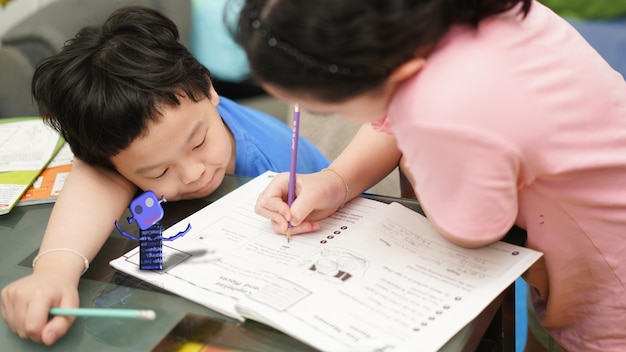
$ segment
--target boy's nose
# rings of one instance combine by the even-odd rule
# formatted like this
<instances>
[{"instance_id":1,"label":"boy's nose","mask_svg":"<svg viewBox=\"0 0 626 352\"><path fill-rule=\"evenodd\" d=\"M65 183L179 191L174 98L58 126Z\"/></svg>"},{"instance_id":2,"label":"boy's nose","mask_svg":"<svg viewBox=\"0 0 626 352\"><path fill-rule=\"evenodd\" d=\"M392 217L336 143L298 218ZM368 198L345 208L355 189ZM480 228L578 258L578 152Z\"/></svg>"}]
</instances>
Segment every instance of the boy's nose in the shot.
<instances>
[{"instance_id":1,"label":"boy's nose","mask_svg":"<svg viewBox=\"0 0 626 352\"><path fill-rule=\"evenodd\" d=\"M185 184L190 184L200 179L203 174L205 170L204 164L198 161L192 160L187 160L183 169L181 173L181 181Z\"/></svg>"}]
</instances>

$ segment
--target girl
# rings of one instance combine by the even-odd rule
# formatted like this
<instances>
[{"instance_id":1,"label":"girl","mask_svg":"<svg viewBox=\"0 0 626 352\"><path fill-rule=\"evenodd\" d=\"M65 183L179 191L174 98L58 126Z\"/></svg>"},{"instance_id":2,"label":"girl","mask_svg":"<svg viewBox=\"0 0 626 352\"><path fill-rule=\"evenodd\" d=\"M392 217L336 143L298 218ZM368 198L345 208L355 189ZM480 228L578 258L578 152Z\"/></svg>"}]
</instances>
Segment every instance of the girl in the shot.
<instances>
[{"instance_id":1,"label":"girl","mask_svg":"<svg viewBox=\"0 0 626 352\"><path fill-rule=\"evenodd\" d=\"M464 247L480 247L500 240L514 224L528 232L527 246L545 253L544 258L526 274L537 318L555 341L555 349L594 351L626 351L626 262L622 259L626 244L626 83L568 23L540 3L530 0L382 0L247 0L239 18L238 36L249 57L252 73L268 92L286 101L299 103L302 108L319 113L338 113L351 120L364 122L395 136L405 172L432 225L448 240ZM271 220L276 231L284 233L290 221L293 235L317 229L316 219L326 216L376 182L398 158L391 145L381 149L382 134L365 127L331 166L331 170L298 177L297 198L291 208L286 205L287 177L278 177L258 199L257 212ZM389 158L381 150L390 150Z\"/></svg>"}]
</instances>

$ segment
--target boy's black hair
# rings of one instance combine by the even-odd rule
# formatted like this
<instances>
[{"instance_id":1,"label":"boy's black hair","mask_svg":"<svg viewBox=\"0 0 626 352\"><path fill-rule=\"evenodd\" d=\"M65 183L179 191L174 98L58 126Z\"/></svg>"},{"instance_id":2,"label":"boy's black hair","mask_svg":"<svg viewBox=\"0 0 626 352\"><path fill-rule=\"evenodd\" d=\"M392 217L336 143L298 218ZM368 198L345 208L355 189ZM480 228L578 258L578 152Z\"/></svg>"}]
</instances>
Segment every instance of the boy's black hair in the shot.
<instances>
[{"instance_id":1,"label":"boy's black hair","mask_svg":"<svg viewBox=\"0 0 626 352\"><path fill-rule=\"evenodd\" d=\"M426 57L453 25L465 25L476 28L480 21L490 16L504 12L519 6L519 12L524 16L529 12L532 0L313 0L245 0L237 26L233 31L245 49L250 63L253 78L263 83L269 83L290 91L329 102L341 102L364 92L375 90L383 83L391 71L404 62L416 56Z\"/></svg>"},{"instance_id":2,"label":"boy's black hair","mask_svg":"<svg viewBox=\"0 0 626 352\"><path fill-rule=\"evenodd\" d=\"M101 26L91 26L82 28L75 37L67 41L59 53L43 60L38 66L34 74L32 84L32 94L45 121L62 134L77 158L89 164L114 170L111 158L129 146L138 136L146 135L148 122L158 121L161 117L160 111L163 107L180 105L180 98L186 96L195 102L209 97L211 85L210 72L197 61L179 39L178 29L172 21L154 9L136 6L118 8Z\"/></svg>"}]
</instances>

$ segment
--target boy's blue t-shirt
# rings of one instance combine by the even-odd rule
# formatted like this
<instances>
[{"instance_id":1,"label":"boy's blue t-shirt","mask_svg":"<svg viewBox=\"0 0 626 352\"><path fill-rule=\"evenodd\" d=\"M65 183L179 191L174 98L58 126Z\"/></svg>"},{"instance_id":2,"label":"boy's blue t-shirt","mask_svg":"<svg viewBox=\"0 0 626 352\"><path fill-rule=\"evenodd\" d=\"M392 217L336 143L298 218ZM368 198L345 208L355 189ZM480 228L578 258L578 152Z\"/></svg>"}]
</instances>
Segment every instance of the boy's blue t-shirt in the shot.
<instances>
[{"instance_id":1,"label":"boy's blue t-shirt","mask_svg":"<svg viewBox=\"0 0 626 352\"><path fill-rule=\"evenodd\" d=\"M226 98L220 96L220 102L217 107L217 111L233 134L236 145L236 156L235 175L254 177L266 171L284 172L289 171L290 164L292 129L274 117L238 104ZM298 142L297 173L310 173L319 171L329 165L330 161L310 142L301 136Z\"/></svg>"}]
</instances>

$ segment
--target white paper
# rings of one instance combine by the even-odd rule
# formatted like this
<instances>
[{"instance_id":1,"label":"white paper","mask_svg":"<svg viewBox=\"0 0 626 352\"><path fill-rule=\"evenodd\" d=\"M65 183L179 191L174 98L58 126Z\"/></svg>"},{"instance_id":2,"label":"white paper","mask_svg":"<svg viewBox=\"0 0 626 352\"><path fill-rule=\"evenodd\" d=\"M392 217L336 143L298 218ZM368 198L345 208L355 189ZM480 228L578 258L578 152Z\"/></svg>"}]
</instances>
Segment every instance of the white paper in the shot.
<instances>
[{"instance_id":1,"label":"white paper","mask_svg":"<svg viewBox=\"0 0 626 352\"><path fill-rule=\"evenodd\" d=\"M54 151L59 138L58 134L53 130L45 125L40 119L12 123L0 124L0 172L10 171L31 170L38 170L49 161Z\"/></svg>"},{"instance_id":2,"label":"white paper","mask_svg":"<svg viewBox=\"0 0 626 352\"><path fill-rule=\"evenodd\" d=\"M366 350L403 351L437 351L476 316L535 261L542 255L537 252L502 242L478 249L466 249L451 244L432 229L425 218L397 203L393 203L380 212L358 231L358 236L341 237L323 253L290 267L290 271L237 304L245 315L265 323L323 350L331 351ZM313 270L321 262L324 270Z\"/></svg>"},{"instance_id":3,"label":"white paper","mask_svg":"<svg viewBox=\"0 0 626 352\"><path fill-rule=\"evenodd\" d=\"M47 166L48 168L53 167L61 166L73 163L74 156L68 143L64 143L57 153L52 159Z\"/></svg>"},{"instance_id":4,"label":"white paper","mask_svg":"<svg viewBox=\"0 0 626 352\"><path fill-rule=\"evenodd\" d=\"M312 234L292 236L289 244L285 236L274 233L268 220L254 213L254 205L258 196L272 179L274 173L267 173L252 180L241 187L165 231L163 237L170 237L185 229L188 223L193 227L185 236L170 242L164 242L163 249L164 270L160 271L145 271L139 269L139 251L138 247L110 263L113 267L227 315L242 320L244 318L235 310L235 303L246 295L254 292L296 263L312 256L335 238L349 235L353 227L388 205L379 202L359 199L322 222L322 229Z\"/></svg>"},{"instance_id":5,"label":"white paper","mask_svg":"<svg viewBox=\"0 0 626 352\"><path fill-rule=\"evenodd\" d=\"M170 237L191 223L193 229L186 236L164 245L164 271L139 271L137 249L111 262L114 267L227 315L239 319L250 318L274 327L321 350L334 351L366 351L373 350L396 351L436 351L473 319L536 260L542 255L538 252L501 242L478 249L466 249L453 245L435 232L423 216L397 203L388 204L361 198L352 201L331 218L324 221L321 231L305 235L292 236L291 243L287 243L285 236L274 234L268 220L255 214L253 210L258 194L264 189L274 175L267 172L164 232L164 237Z\"/></svg>"}]
</instances>

